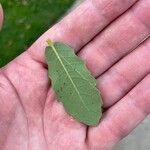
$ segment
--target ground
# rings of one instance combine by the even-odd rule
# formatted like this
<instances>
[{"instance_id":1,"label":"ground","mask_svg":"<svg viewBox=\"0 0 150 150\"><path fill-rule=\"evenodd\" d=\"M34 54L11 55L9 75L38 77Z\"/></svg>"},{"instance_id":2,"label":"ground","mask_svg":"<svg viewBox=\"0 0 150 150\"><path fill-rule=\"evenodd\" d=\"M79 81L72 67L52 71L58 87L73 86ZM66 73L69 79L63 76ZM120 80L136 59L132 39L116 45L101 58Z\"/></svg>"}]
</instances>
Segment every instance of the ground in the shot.
<instances>
[{"instance_id":1,"label":"ground","mask_svg":"<svg viewBox=\"0 0 150 150\"><path fill-rule=\"evenodd\" d=\"M38 0L40 1L32 0L13 0L9 1L7 0L3 0L1 1L5 14L5 19L3 28L1 32L0 33L0 67L2 67L21 53L28 47L43 33L53 24L57 21L57 19L65 13L68 8L72 5L73 1L74 0Z\"/></svg>"}]
</instances>

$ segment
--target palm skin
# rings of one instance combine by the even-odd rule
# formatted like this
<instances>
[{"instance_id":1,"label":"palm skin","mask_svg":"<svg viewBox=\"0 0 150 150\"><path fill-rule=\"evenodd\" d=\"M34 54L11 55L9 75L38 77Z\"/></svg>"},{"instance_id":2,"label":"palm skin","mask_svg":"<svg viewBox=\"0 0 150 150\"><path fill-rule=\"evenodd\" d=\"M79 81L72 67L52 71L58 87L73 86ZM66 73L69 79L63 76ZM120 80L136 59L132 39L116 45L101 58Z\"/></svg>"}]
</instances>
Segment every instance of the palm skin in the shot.
<instances>
[{"instance_id":1,"label":"palm skin","mask_svg":"<svg viewBox=\"0 0 150 150\"><path fill-rule=\"evenodd\" d=\"M5 150L15 149L16 150L67 150L110 150L125 136L150 113L150 74L150 53L149 55L150 43L149 37L150 31L150 22L149 18L150 0L123 0L125 1L117 0L109 1L87 0L80 6L61 21L54 26L37 40L28 50L0 70L0 149ZM97 127L88 127L75 121L64 110L62 104L58 102L47 75L47 67L44 56L44 49L48 38L66 43L73 47L78 55L82 58L93 75L97 80L97 87L100 89L104 104L105 111L100 123ZM106 26L107 28L103 30Z\"/></svg>"}]
</instances>

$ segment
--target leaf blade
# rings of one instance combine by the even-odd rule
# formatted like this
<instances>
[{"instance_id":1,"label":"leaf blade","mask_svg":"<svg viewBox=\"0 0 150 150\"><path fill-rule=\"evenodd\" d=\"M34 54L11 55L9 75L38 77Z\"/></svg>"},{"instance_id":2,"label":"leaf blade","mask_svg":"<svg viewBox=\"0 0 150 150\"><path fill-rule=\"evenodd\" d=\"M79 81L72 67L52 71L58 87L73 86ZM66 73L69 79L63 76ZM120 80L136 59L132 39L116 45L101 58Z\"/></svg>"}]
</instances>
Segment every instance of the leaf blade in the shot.
<instances>
[{"instance_id":1,"label":"leaf blade","mask_svg":"<svg viewBox=\"0 0 150 150\"><path fill-rule=\"evenodd\" d=\"M56 42L58 43L50 43L50 46L47 47L45 52L46 58L46 60L48 64L49 72L49 76L52 80L52 86L57 96L64 106L66 111L77 120L85 124L93 126L93 125L97 125L102 114L101 109L101 98L99 92L95 86L96 84L96 80L94 79L86 68L83 62L73 53L73 49L68 46L64 44L60 43ZM58 74L60 71L62 74L60 77ZM86 95L90 90L91 96L88 94ZM69 91L66 87L70 87ZM82 91L84 91L84 95L83 93ZM94 100L92 100L93 98L94 96Z\"/></svg>"}]
</instances>

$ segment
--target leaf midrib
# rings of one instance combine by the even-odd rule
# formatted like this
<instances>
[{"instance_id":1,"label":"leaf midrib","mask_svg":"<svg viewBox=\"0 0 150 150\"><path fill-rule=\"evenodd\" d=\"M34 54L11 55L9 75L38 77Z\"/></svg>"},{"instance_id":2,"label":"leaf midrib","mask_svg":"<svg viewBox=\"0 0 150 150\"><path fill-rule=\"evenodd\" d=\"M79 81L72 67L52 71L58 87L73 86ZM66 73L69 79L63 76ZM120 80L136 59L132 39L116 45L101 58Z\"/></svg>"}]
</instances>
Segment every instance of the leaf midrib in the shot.
<instances>
[{"instance_id":1,"label":"leaf midrib","mask_svg":"<svg viewBox=\"0 0 150 150\"><path fill-rule=\"evenodd\" d=\"M77 88L72 79L64 65L55 47L53 46L55 45L50 45L56 56L56 57L59 61L67 75L75 89L77 93L81 100L81 101L87 110L89 111L89 109L85 104Z\"/></svg>"}]
</instances>

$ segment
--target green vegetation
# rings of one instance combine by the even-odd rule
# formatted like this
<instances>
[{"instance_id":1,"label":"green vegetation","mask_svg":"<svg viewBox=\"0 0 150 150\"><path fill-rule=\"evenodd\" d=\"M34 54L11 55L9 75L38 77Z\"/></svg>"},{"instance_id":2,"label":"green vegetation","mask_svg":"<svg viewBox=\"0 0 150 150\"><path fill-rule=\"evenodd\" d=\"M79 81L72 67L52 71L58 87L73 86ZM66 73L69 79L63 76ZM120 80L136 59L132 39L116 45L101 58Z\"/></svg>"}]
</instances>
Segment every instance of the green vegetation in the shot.
<instances>
[{"instance_id":1,"label":"green vegetation","mask_svg":"<svg viewBox=\"0 0 150 150\"><path fill-rule=\"evenodd\" d=\"M72 5L73 1L74 0L20 0L1 0L2 5L5 13L5 20L3 28L1 32L0 33L0 67L4 66L6 64L21 53L28 47L43 33L53 24L56 22L59 17L63 15L68 8Z\"/></svg>"},{"instance_id":2,"label":"green vegetation","mask_svg":"<svg viewBox=\"0 0 150 150\"><path fill-rule=\"evenodd\" d=\"M102 115L102 109L101 111L102 104L102 100L98 90L96 87L96 80L91 74L86 67L84 63L80 58L76 56L73 49L67 45L59 42L54 43L50 40L47 40L49 46L46 49L45 53L46 59L48 66L48 71L52 86L56 94L58 99L62 102L65 109L74 119L89 126L94 126L98 125L99 122Z\"/></svg>"}]
</instances>

